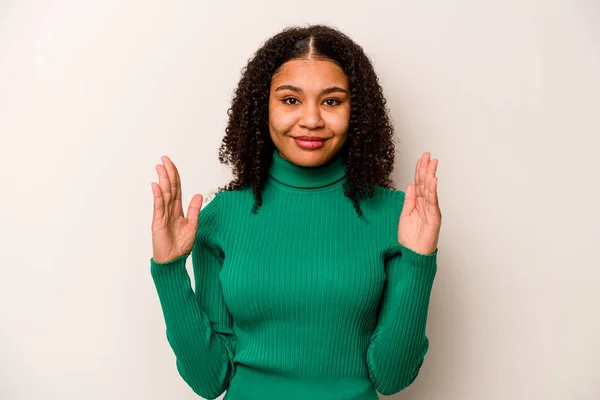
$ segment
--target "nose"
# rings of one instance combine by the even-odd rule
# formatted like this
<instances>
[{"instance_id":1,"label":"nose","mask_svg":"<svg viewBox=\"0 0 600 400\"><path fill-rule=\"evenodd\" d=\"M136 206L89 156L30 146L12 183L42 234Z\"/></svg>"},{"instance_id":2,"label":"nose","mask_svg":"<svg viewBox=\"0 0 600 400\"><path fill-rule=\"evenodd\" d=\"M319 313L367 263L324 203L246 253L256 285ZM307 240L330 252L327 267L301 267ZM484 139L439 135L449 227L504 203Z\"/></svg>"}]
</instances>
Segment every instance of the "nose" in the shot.
<instances>
[{"instance_id":1,"label":"nose","mask_svg":"<svg viewBox=\"0 0 600 400\"><path fill-rule=\"evenodd\" d=\"M319 105L315 105L310 103L304 107L302 111L302 115L299 124L302 127L308 129L316 129L324 127L324 122L321 115L321 111Z\"/></svg>"}]
</instances>

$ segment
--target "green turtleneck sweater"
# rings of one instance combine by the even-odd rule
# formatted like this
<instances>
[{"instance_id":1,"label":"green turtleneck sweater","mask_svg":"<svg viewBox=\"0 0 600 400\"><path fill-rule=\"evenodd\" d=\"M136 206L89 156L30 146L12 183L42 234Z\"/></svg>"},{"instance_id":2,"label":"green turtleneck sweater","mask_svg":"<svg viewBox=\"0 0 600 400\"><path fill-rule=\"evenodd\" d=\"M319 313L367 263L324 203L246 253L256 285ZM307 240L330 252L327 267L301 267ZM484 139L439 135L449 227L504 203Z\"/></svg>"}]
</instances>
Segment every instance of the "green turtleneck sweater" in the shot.
<instances>
[{"instance_id":1,"label":"green turtleneck sweater","mask_svg":"<svg viewBox=\"0 0 600 400\"><path fill-rule=\"evenodd\" d=\"M301 167L284 160L275 150L268 180L263 193L263 202L256 215L251 212L254 201L251 188L220 192L201 210L196 240L191 253L165 263L150 261L152 277L158 294L166 326L166 337L176 357L177 371L194 392L207 399L215 399L227 390L224 400L377 400L376 390L385 395L396 393L411 384L418 374L430 344L425 332L430 295L437 267L437 251L428 255L417 253L399 244L396 237L405 192L376 187L373 197L360 202L364 215L361 219L343 191L345 165L339 155L326 165L313 168ZM194 291L186 267L186 259L191 254L194 275Z\"/></svg>"}]
</instances>

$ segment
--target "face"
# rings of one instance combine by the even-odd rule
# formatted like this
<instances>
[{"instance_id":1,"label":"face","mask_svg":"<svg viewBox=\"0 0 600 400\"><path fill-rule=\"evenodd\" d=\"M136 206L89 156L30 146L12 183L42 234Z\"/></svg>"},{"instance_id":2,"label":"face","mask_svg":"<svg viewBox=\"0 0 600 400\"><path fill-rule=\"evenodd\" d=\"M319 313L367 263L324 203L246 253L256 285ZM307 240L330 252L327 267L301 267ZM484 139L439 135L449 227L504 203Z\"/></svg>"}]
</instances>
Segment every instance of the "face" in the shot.
<instances>
[{"instance_id":1,"label":"face","mask_svg":"<svg viewBox=\"0 0 600 400\"><path fill-rule=\"evenodd\" d=\"M283 158L299 166L312 167L322 165L333 158L346 141L350 115L349 81L342 69L335 63L321 59L295 59L284 63L278 72L272 76L269 100L269 125L271 138Z\"/></svg>"}]
</instances>

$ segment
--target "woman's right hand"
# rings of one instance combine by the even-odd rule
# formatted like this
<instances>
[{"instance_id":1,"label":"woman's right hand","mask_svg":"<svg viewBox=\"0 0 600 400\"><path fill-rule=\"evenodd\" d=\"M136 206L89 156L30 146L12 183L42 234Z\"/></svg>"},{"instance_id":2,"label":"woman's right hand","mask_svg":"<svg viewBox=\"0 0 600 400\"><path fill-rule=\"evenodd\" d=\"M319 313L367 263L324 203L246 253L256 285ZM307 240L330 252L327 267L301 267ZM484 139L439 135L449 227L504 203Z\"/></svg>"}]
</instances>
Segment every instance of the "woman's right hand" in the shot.
<instances>
[{"instance_id":1,"label":"woman's right hand","mask_svg":"<svg viewBox=\"0 0 600 400\"><path fill-rule=\"evenodd\" d=\"M153 260L158 263L165 263L191 252L195 240L198 222L198 218L203 201L202 194L193 195L188 208L187 217L183 215L181 184L179 173L173 162L166 155L160 158L163 164L157 164L156 168L159 178L159 183L151 182L154 200L154 207L152 223L152 234Z\"/></svg>"}]
</instances>

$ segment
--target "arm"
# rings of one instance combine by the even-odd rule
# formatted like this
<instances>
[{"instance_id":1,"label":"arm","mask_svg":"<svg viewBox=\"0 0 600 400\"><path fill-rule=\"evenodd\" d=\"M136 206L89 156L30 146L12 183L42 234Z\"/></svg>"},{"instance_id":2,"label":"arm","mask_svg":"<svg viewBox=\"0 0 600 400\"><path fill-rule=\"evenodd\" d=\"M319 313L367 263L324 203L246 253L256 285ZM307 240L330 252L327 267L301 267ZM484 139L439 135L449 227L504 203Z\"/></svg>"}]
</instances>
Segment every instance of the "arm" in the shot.
<instances>
[{"instance_id":1,"label":"arm","mask_svg":"<svg viewBox=\"0 0 600 400\"><path fill-rule=\"evenodd\" d=\"M437 247L431 255L418 253L398 243L395 230L391 230L394 240L385 262L386 281L383 291L377 318L377 325L372 336L366 355L369 377L377 391L385 395L390 395L399 392L415 381L429 347L429 341L425 333L429 302L434 279L437 269ZM404 193L399 192L399 202L398 209L402 209L404 201Z\"/></svg>"},{"instance_id":2,"label":"arm","mask_svg":"<svg viewBox=\"0 0 600 400\"><path fill-rule=\"evenodd\" d=\"M215 399L227 389L229 382L235 371L233 361L235 350L235 338L232 328L232 319L226 307L222 294L218 275L222 264L223 254L221 250L214 242L214 229L218 215L217 210L219 195L200 212L196 239L191 253L195 280L195 292L191 288L190 279L185 266L189 253L166 263L157 263L151 258L151 273L159 298L166 326L167 339L176 357L176 364L178 372L195 393L207 399Z\"/></svg>"}]
</instances>

